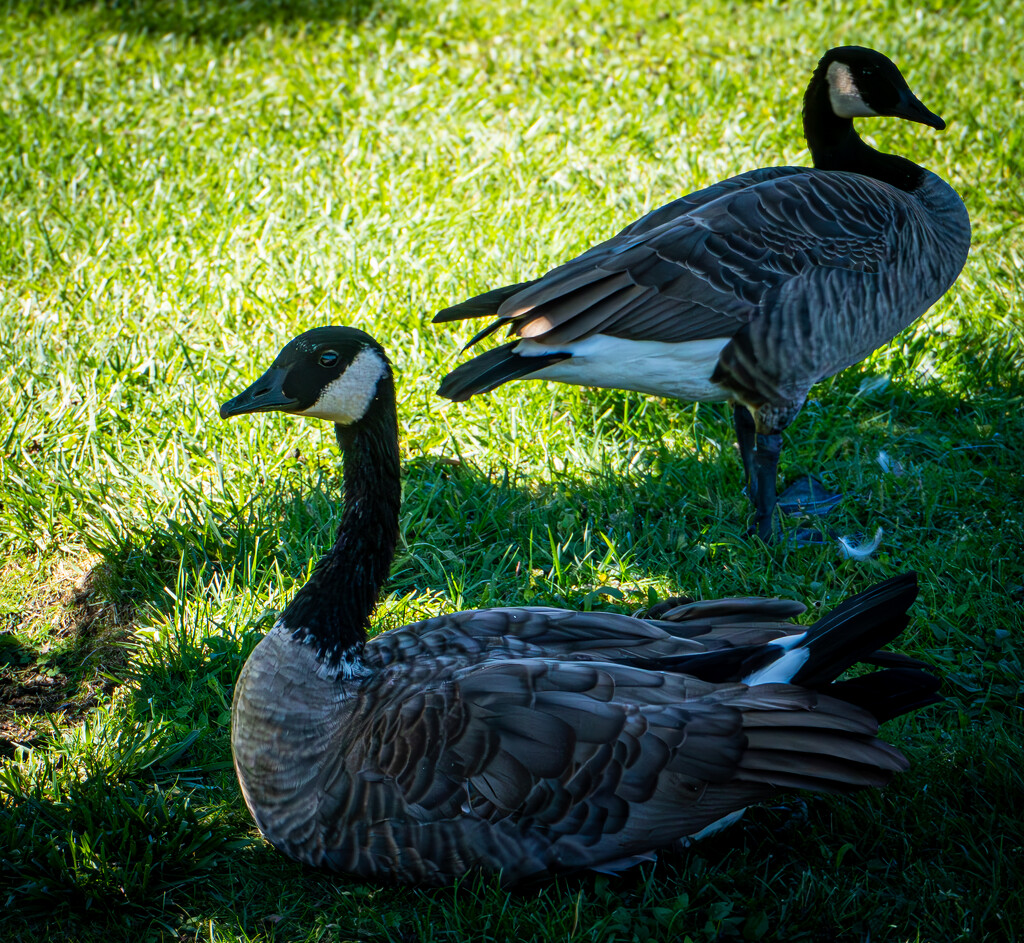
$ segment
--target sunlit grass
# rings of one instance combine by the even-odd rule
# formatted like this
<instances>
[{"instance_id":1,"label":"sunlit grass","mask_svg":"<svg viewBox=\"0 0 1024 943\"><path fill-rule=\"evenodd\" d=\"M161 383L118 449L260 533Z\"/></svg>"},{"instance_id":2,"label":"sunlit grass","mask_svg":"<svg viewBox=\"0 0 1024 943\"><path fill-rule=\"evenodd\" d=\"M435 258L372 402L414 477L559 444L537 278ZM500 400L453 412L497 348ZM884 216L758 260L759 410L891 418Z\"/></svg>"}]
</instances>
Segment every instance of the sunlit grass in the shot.
<instances>
[{"instance_id":1,"label":"sunlit grass","mask_svg":"<svg viewBox=\"0 0 1024 943\"><path fill-rule=\"evenodd\" d=\"M5 939L424 940L1010 940L1022 923L1021 605L1024 601L1021 293L1024 250L1018 42L1024 15L1003 4L710 4L672 9L650 1L530 4L145 0L10 1L0 14L0 378L9 392L0 421L0 931ZM564 879L510 894L477 879L443 893L380 887L298 869L261 842L245 810L230 767L228 715L233 681L248 652L333 537L339 469L331 429L271 416L221 423L216 406L255 377L295 332L325 323L351 323L379 337L398 369L405 493L400 546L378 621L382 628L456 608L529 602L632 610L668 593L785 595L826 607L877 579L916 568L923 588L901 647L944 672L946 702L886 728L914 764L887 792L809 802L806 822L767 808L712 842L621 877ZM943 134L891 121L860 123L869 139L942 173L965 197L976 229L971 258L957 286L925 318L868 361L820 385L787 436L783 477L813 471L848 496L829 521L842 534L885 532L880 552L864 563L842 558L837 548L768 550L743 538L748 510L727 411L618 392L521 383L456 407L433 394L473 327L431 328L432 312L473 292L537 275L669 198L759 165L805 162L798 107L811 67L830 44L872 44L894 57L923 101L950 122Z\"/></svg>"}]
</instances>

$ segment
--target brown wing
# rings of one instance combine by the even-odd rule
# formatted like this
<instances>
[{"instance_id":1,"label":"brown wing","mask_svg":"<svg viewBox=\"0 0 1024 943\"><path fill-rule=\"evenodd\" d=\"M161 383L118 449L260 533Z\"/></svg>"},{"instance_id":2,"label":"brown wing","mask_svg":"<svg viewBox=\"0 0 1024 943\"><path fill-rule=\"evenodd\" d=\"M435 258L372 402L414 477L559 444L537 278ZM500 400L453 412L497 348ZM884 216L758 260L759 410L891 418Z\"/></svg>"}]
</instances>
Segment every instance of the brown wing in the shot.
<instances>
[{"instance_id":1,"label":"brown wing","mask_svg":"<svg viewBox=\"0 0 1024 943\"><path fill-rule=\"evenodd\" d=\"M601 865L631 859L700 829L721 816L780 787L840 792L883 783L905 764L899 752L875 739L876 721L860 709L786 685L718 685L618 665L530 660L488 662L460 669L420 689L422 679L392 679L392 687L406 689L405 696L352 717L350 750L339 765L347 790L358 780L360 804L345 803L344 818L355 817L338 833L370 824L394 857L387 869L422 869L424 861L468 862L512 875Z\"/></svg>"},{"instance_id":2,"label":"brown wing","mask_svg":"<svg viewBox=\"0 0 1024 943\"><path fill-rule=\"evenodd\" d=\"M481 314L484 297L495 302L496 323L483 330L471 343L506 324L514 334L556 348L598 333L630 339L675 342L732 336L755 317L765 300L789 281L820 267L845 271L852 278L877 271L894 260L896 237L908 218L907 198L892 188L855 174L825 173L806 168L784 167L746 173L661 207L612 238L537 279L506 290L498 290L437 314L436 322Z\"/></svg>"},{"instance_id":3,"label":"brown wing","mask_svg":"<svg viewBox=\"0 0 1024 943\"><path fill-rule=\"evenodd\" d=\"M673 658L732 647L758 645L804 629L788 619L804 611L804 605L795 601L752 597L692 602L671 609L671 621L644 620L621 614L605 612L580 612L542 607L500 608L464 611L417 622L375 637L366 645L366 662L376 668L424 657L451 654L480 656L499 650L521 657L571 657L627 663Z\"/></svg>"}]
</instances>

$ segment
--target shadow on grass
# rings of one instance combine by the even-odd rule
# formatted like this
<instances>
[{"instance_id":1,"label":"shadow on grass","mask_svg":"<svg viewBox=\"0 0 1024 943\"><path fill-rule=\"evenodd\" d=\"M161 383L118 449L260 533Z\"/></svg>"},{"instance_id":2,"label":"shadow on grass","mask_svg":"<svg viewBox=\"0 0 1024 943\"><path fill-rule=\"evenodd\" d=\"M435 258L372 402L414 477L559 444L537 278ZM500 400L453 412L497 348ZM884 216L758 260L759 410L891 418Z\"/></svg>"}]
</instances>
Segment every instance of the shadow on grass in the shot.
<instances>
[{"instance_id":1,"label":"shadow on grass","mask_svg":"<svg viewBox=\"0 0 1024 943\"><path fill-rule=\"evenodd\" d=\"M125 667L127 660L122 642L130 633L131 627L125 611L98 599L104 589L97 586L94 569L74 587L63 586L43 601L31 600L19 611L7 613L5 619L12 633L0 635L0 756L12 756L18 744L38 742L39 717L50 715L60 724L76 723L116 686L112 676ZM54 630L48 634L48 643L42 647L27 643L14 633L37 618L39 605L54 611Z\"/></svg>"},{"instance_id":2,"label":"shadow on grass","mask_svg":"<svg viewBox=\"0 0 1024 943\"><path fill-rule=\"evenodd\" d=\"M550 572L550 592L570 591L578 576L608 557L605 573L620 567L602 534L607 536L638 573L660 579L701 549L687 548L691 538L742 545L748 505L740 491L739 466L729 454L702 463L695 455L671 456L662 451L644 453L631 469L603 468L584 477L571 468L540 483L444 457L419 457L405 462L400 544L385 593L422 592L471 596L478 585L491 584L495 604L526 600L515 588L539 568ZM194 508L133 534L121 544L97 548L104 560L106 588L113 599L170 611L176 594L198 595L213 581L233 575L237 586L260 586L270 581L288 597L301 582L310 561L328 550L341 519L340 458L332 454L296 468L290 481L279 481L228 514L212 520L208 509ZM725 495L717 495L710 480L724 474L730 479ZM579 605L582 600L549 596L537 602ZM659 542L647 559L640 549Z\"/></svg>"},{"instance_id":3,"label":"shadow on grass","mask_svg":"<svg viewBox=\"0 0 1024 943\"><path fill-rule=\"evenodd\" d=\"M226 0L42 0L15 0L7 9L23 9L37 19L67 13L88 12L94 16L97 28L118 32L130 32L160 36L171 35L185 36L199 41L230 42L267 28L288 27L299 29L309 26L335 24L353 29L382 14L402 13L404 6L401 0L243 0L233 3Z\"/></svg>"},{"instance_id":4,"label":"shadow on grass","mask_svg":"<svg viewBox=\"0 0 1024 943\"><path fill-rule=\"evenodd\" d=\"M694 422L690 405L666 403L630 434L621 427L635 418L637 397L617 391L594 391L593 430L605 449L580 468L555 457L541 482L510 471L499 453L472 463L434 454L405 460L399 547L385 593L431 593L476 605L545 604L582 608L599 601L587 595L601 584L662 581L678 592L720 595L757 593L801 596L819 568L826 580L841 557L836 546L798 551L800 577L793 574L786 546L765 547L745 536L751 513L734 444L730 411L721 404L702 405ZM970 398L897 380L878 385L851 372L821 385L784 438L779 487L810 471L849 498L826 522L842 534L884 527L894 569L912 566L915 555L959 529L1003 512L1018 499L1024 472L1023 380L1004 374L1001 388L980 381ZM233 578L237 588L272 583L283 603L299 585L310 561L329 549L341 516L340 457L333 448L296 460L286 474L229 511L181 501L174 516L96 547L103 557L105 589L115 603L147 604L168 612L177 593L190 597L205 591L211 580ZM692 430L697 447L672 451L659 442L656 426L667 421ZM611 592L603 600L617 608L646 602ZM975 532L989 555L1011 548Z\"/></svg>"},{"instance_id":5,"label":"shadow on grass","mask_svg":"<svg viewBox=\"0 0 1024 943\"><path fill-rule=\"evenodd\" d=\"M755 812L749 825L683 855L666 854L656 867L613 880L585 875L510 895L487 881L452 893L381 889L338 877L309 874L283 861L242 917L233 900L251 898L252 873L245 864L274 854L261 847L237 854L238 837L253 833L230 771L228 737L230 692L238 671L269 619L230 602L243 588L271 586L282 603L290 597L311 558L329 547L340 512L336 454L294 464L294 474L227 515L194 506L110 549L103 563L110 595L154 607L167 620L140 650L128 717L111 722L96 762L54 791L21 785L14 800L0 792L0 837L20 835L27 852L6 860L4 877L40 915L57 906L84 913L118 903L126 927L158 918L167 929L181 927L198 912L228 915L251 932L268 920L310 923L317 900L330 900L333 920L362 939L421 939L431 919L453 920L455 910L501 937L506 919L528 919L535 902L551 897L551 911L572 914L581 901L612 938L643 922L652 938L700 915L722 939L754 939L764 922L810 935L823 907L876 924L913 918L917 883L944 879L914 863L949 852L913 822L952 814L984 836L1013 783L974 749L996 725L990 712L977 731L948 733L915 719L913 730L935 756L897 781L895 794L909 807L895 828L887 823L884 799L814 800L808 830L795 829L768 809ZM836 581L834 552L787 567L785 550L764 548L741 538L747 502L738 492L741 471L733 454L704 457L629 443L622 438L622 461L555 470L542 483L430 455L405 462L402 541L386 593L426 593L432 612L465 599L474 606L525 602L627 609L645 600L627 584L657 579L685 592L699 584L705 595L765 591L806 599L808 580ZM791 467L815 458L836 435L857 437L866 456L898 437L907 451L928 454L933 476L973 468L976 453L953 452L983 413L1006 415L1003 401L981 394L972 415L963 416L959 399L897 389L863 395L865 405L834 424L814 422L813 408L799 423ZM917 431L916 411L948 420L950 441L923 441ZM883 917L866 916L862 902L914 867L921 871L886 894ZM713 439L727 441L730 421L724 411L702 410L699 420ZM143 846L155 846L162 864L144 886L135 876ZM960 865L980 895L983 858L970 847ZM841 450L830 458L841 478L867 472ZM212 885L219 897L195 903L192 888ZM950 736L963 744L953 759L937 757ZM409 617L395 599L383 607L383 629L391 615ZM1005 919L992 909L981 922L996 933ZM967 768L974 792L965 799L959 781ZM974 489L969 500L990 502L1000 497ZM974 538L993 555L992 537L981 532ZM74 754L53 748L53 768ZM861 569L857 578L867 583L877 574ZM52 887L72 895L60 905ZM842 908L826 896L841 890ZM907 528L920 538L923 520ZM183 912L170 913L163 895ZM988 805L972 813L981 795Z\"/></svg>"}]
</instances>

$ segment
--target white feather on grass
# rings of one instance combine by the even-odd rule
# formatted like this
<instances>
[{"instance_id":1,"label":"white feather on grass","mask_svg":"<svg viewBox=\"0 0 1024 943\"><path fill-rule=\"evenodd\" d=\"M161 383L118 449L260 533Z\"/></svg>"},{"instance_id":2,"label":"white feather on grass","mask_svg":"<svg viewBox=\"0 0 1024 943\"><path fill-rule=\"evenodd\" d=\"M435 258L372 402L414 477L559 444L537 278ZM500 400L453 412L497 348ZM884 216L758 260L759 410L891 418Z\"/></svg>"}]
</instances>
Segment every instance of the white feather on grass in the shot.
<instances>
[{"instance_id":1,"label":"white feather on grass","mask_svg":"<svg viewBox=\"0 0 1024 943\"><path fill-rule=\"evenodd\" d=\"M872 540L861 543L855 542L853 537L839 537L838 541L842 553L845 557L856 560L865 560L870 558L880 546L884 532L882 528L878 528Z\"/></svg>"}]
</instances>

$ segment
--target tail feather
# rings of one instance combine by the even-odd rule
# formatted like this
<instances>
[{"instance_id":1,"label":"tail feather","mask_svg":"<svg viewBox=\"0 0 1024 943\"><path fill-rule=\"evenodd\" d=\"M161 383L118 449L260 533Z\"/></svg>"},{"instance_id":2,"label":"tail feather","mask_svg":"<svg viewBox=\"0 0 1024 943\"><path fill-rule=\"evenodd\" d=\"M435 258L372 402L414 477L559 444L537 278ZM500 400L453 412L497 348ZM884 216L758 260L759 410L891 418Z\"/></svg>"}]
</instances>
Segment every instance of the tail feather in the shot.
<instances>
[{"instance_id":1,"label":"tail feather","mask_svg":"<svg viewBox=\"0 0 1024 943\"><path fill-rule=\"evenodd\" d=\"M868 658L899 635L909 623L908 609L915 599L918 591L916 574L912 572L886 580L844 602L812 626L800 646L809 654L789 680L794 684L817 689L832 682L844 671L856 663Z\"/></svg>"},{"instance_id":2,"label":"tail feather","mask_svg":"<svg viewBox=\"0 0 1024 943\"><path fill-rule=\"evenodd\" d=\"M877 721L867 712L833 697L819 697L805 710L784 710L772 703L766 711L757 707L759 687L750 688L750 704L743 714L746 748L737 767L737 780L764 783L777 787L807 789L824 792L847 792L868 786L884 786L895 774L908 768L907 760L899 750L877 738ZM783 692L793 689L780 684L775 690Z\"/></svg>"},{"instance_id":3,"label":"tail feather","mask_svg":"<svg viewBox=\"0 0 1024 943\"><path fill-rule=\"evenodd\" d=\"M434 317L432 323L442 323L489 315L496 316L498 310L502 303L517 292L533 284L538 279L534 279L520 283L493 289L462 302L439 311Z\"/></svg>"},{"instance_id":4,"label":"tail feather","mask_svg":"<svg viewBox=\"0 0 1024 943\"><path fill-rule=\"evenodd\" d=\"M879 650L862 659L864 663L883 668L905 668L930 669L929 664L923 661L901 653L884 650Z\"/></svg>"},{"instance_id":5,"label":"tail feather","mask_svg":"<svg viewBox=\"0 0 1024 943\"><path fill-rule=\"evenodd\" d=\"M464 352L508 323L506 320L499 318L488 324L480 330L467 342L463 346L462 351Z\"/></svg>"},{"instance_id":6,"label":"tail feather","mask_svg":"<svg viewBox=\"0 0 1024 943\"><path fill-rule=\"evenodd\" d=\"M856 678L835 682L826 689L829 695L869 711L880 723L909 712L942 701L942 696L938 693L940 678L917 668L894 668L862 675Z\"/></svg>"},{"instance_id":7,"label":"tail feather","mask_svg":"<svg viewBox=\"0 0 1024 943\"><path fill-rule=\"evenodd\" d=\"M748 761L745 754L744 765L751 766L763 761L769 755L781 758L794 766L801 763L834 762L840 767L846 763L856 763L886 771L901 771L907 769L907 761L897 749L873 737L858 737L838 735L832 730L810 730L803 727L788 729L748 729L748 754L753 752L753 758ZM753 759L760 756L761 760Z\"/></svg>"},{"instance_id":8,"label":"tail feather","mask_svg":"<svg viewBox=\"0 0 1024 943\"><path fill-rule=\"evenodd\" d=\"M459 366L444 377L438 389L438 394L457 402L466 400L475 394L489 392L505 382L531 374L549 365L570 358L570 354L562 352L527 357L515 353L514 348L521 342L513 341L481 354Z\"/></svg>"},{"instance_id":9,"label":"tail feather","mask_svg":"<svg viewBox=\"0 0 1024 943\"><path fill-rule=\"evenodd\" d=\"M917 595L917 574L908 573L878 584L843 603L804 632L789 634L762 642L705 652L679 660L678 670L693 673L708 681L726 681L738 677L749 685L759 686L768 683L788 683L825 694L867 711L878 723L942 700L939 679L930 673L926 663L902 654L880 650L901 633L909 621L908 610ZM835 680L858 662L883 669L841 681ZM735 642L747 641L745 636L737 633Z\"/></svg>"},{"instance_id":10,"label":"tail feather","mask_svg":"<svg viewBox=\"0 0 1024 943\"><path fill-rule=\"evenodd\" d=\"M780 755L761 758L766 769L742 768L737 775L737 781L759 782L767 784L776 789L806 790L817 793L846 794L868 787L883 787L892 780L894 773L874 768L822 761L813 774L807 771L781 768L784 764Z\"/></svg>"}]
</instances>

